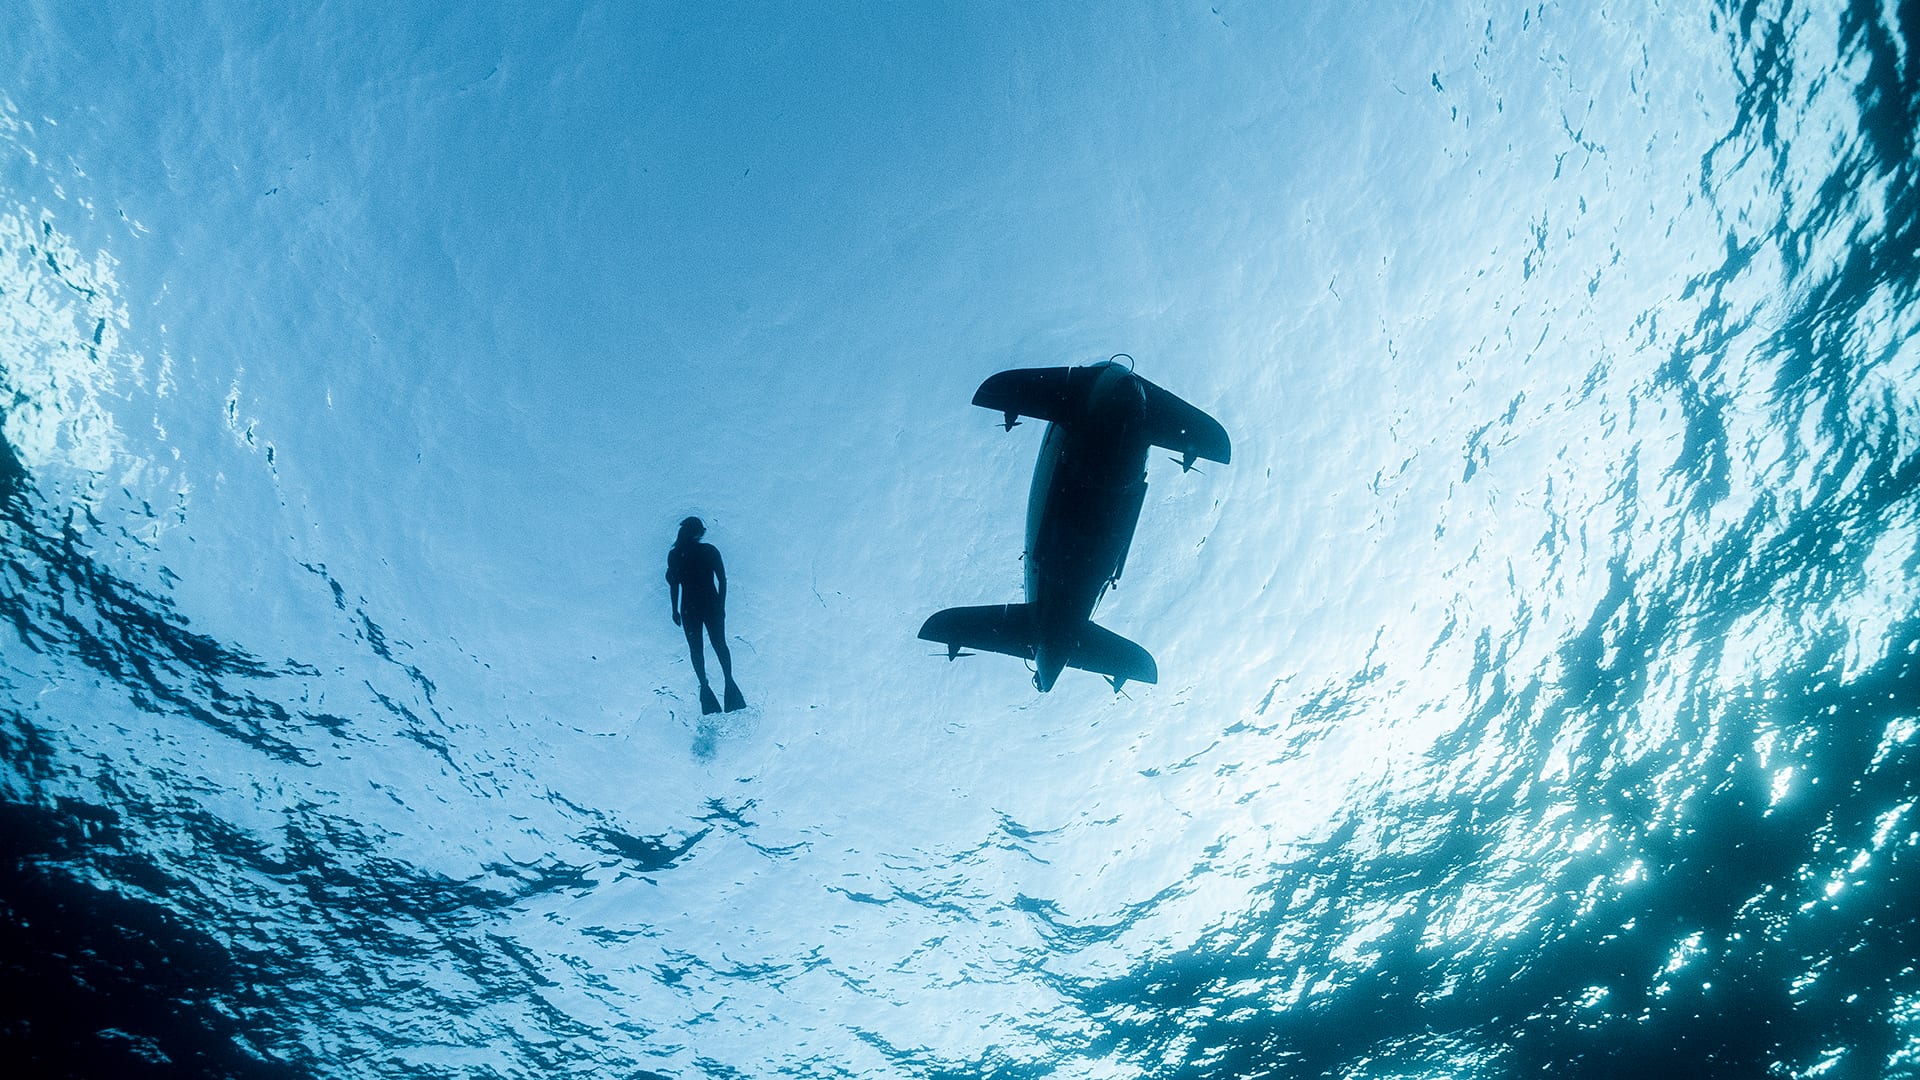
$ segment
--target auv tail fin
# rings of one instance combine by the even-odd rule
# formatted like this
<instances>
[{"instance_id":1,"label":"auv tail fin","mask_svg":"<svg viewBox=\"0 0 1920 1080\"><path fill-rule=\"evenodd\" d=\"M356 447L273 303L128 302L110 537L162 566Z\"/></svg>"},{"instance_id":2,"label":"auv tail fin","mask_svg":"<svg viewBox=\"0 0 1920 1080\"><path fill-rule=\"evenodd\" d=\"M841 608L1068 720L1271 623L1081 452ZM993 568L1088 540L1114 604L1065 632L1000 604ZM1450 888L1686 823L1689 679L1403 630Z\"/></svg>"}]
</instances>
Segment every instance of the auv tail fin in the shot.
<instances>
[{"instance_id":1,"label":"auv tail fin","mask_svg":"<svg viewBox=\"0 0 1920 1080\"><path fill-rule=\"evenodd\" d=\"M1157 684L1157 666L1152 656L1140 645L1088 620L1079 629L1073 650L1067 661L1068 666L1101 674L1114 681L1117 691L1121 683L1129 681L1151 684Z\"/></svg>"},{"instance_id":2,"label":"auv tail fin","mask_svg":"<svg viewBox=\"0 0 1920 1080\"><path fill-rule=\"evenodd\" d=\"M1031 604L1004 604L945 609L928 618L919 631L918 638L947 645L949 658L960 655L962 648L991 652L1037 661L1040 641L1039 625ZM1123 682L1157 683L1157 666L1151 655L1141 646L1088 620L1073 631L1065 665L1101 674L1114 681L1116 691Z\"/></svg>"},{"instance_id":3,"label":"auv tail fin","mask_svg":"<svg viewBox=\"0 0 1920 1080\"><path fill-rule=\"evenodd\" d=\"M943 609L929 617L918 634L918 638L947 645L949 658L957 656L962 648L982 650L1031 660L1035 658L1038 639L1037 623L1030 604L1001 604Z\"/></svg>"}]
</instances>

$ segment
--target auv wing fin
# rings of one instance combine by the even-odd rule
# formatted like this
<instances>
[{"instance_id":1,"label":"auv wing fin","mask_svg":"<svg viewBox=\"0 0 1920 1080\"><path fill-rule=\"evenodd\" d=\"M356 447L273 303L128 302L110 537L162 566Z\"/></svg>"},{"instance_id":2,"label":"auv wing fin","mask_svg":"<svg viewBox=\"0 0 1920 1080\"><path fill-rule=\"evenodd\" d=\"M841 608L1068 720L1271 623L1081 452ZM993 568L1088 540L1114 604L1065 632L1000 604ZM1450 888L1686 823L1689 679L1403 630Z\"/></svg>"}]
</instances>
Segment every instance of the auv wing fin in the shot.
<instances>
[{"instance_id":1,"label":"auv wing fin","mask_svg":"<svg viewBox=\"0 0 1920 1080\"><path fill-rule=\"evenodd\" d=\"M1007 417L1006 426L1010 428L1020 415L1057 423L1069 418L1072 412L1073 390L1071 379L1074 369L1067 367L1007 370L992 375L981 384L972 400L973 405L997 411Z\"/></svg>"},{"instance_id":2,"label":"auv wing fin","mask_svg":"<svg viewBox=\"0 0 1920 1080\"><path fill-rule=\"evenodd\" d=\"M1223 464L1230 463L1230 442L1226 431L1214 418L1175 395L1141 378L1146 400L1145 422L1148 439L1152 444L1181 454L1189 467L1193 458L1203 458Z\"/></svg>"}]
</instances>

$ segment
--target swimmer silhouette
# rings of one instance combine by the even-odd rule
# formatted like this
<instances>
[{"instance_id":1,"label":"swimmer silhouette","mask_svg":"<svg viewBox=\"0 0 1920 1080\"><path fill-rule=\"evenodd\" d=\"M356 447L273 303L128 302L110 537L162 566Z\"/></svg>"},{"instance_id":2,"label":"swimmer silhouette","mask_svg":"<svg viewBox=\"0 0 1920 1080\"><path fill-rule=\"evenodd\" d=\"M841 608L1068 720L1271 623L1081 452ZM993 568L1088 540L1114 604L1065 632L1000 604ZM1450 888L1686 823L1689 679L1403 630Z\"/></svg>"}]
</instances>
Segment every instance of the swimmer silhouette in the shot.
<instances>
[{"instance_id":1,"label":"swimmer silhouette","mask_svg":"<svg viewBox=\"0 0 1920 1080\"><path fill-rule=\"evenodd\" d=\"M688 517L680 523L676 541L668 552L666 578L669 585L673 621L684 629L694 670L698 678L703 714L721 711L707 680L702 639L703 626L709 638L723 674L726 712L744 708L746 703L731 674L731 654L725 642L724 617L726 574L720 554L714 546L701 542L706 529L698 517Z\"/></svg>"}]
</instances>

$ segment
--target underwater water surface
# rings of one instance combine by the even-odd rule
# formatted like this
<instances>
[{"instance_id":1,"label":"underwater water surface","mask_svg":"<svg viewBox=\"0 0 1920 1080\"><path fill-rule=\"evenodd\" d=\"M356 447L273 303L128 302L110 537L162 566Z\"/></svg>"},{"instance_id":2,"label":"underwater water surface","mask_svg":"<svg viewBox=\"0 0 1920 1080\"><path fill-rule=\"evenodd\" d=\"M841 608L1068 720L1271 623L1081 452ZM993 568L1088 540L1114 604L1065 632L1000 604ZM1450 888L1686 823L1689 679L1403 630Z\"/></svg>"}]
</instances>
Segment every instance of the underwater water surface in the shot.
<instances>
[{"instance_id":1,"label":"underwater water surface","mask_svg":"<svg viewBox=\"0 0 1920 1080\"><path fill-rule=\"evenodd\" d=\"M297 1077L1885 1077L1919 1075L1920 353L1920 68L1913 3L1832 3L1546 4L741 7L598 3L451 11L410 3L266 13L220 2L117 13L40 3L0 25L0 973L0 1053L42 1075ZM1234 461L1186 472L1156 453L1127 571L1096 617L1153 652L1161 680L1120 694L1081 671L1040 695L1019 661L987 654L952 662L914 633L939 607L1018 601L1027 482L1041 434L968 404L994 371L1097 362L1116 354L1226 426ZM749 709L705 715L661 573L676 521L697 513L727 560L729 640Z\"/></svg>"}]
</instances>

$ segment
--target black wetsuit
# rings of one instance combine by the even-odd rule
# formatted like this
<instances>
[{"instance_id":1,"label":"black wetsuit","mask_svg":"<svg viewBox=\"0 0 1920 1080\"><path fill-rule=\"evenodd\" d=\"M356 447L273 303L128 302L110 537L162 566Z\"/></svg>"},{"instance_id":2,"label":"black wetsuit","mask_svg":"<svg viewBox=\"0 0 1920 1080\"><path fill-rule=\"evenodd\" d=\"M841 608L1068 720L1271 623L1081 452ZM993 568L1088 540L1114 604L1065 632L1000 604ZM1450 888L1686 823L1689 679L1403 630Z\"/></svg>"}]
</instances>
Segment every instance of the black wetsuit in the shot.
<instances>
[{"instance_id":1,"label":"black wetsuit","mask_svg":"<svg viewBox=\"0 0 1920 1080\"><path fill-rule=\"evenodd\" d=\"M710 544L698 542L690 545L674 545L668 552L666 578L670 586L678 586L681 623L687 639L692 660L702 685L706 684L703 650L701 638L703 628L711 641L717 658L721 661L723 672L730 680L730 654L725 643L724 614L725 570L719 551Z\"/></svg>"}]
</instances>

